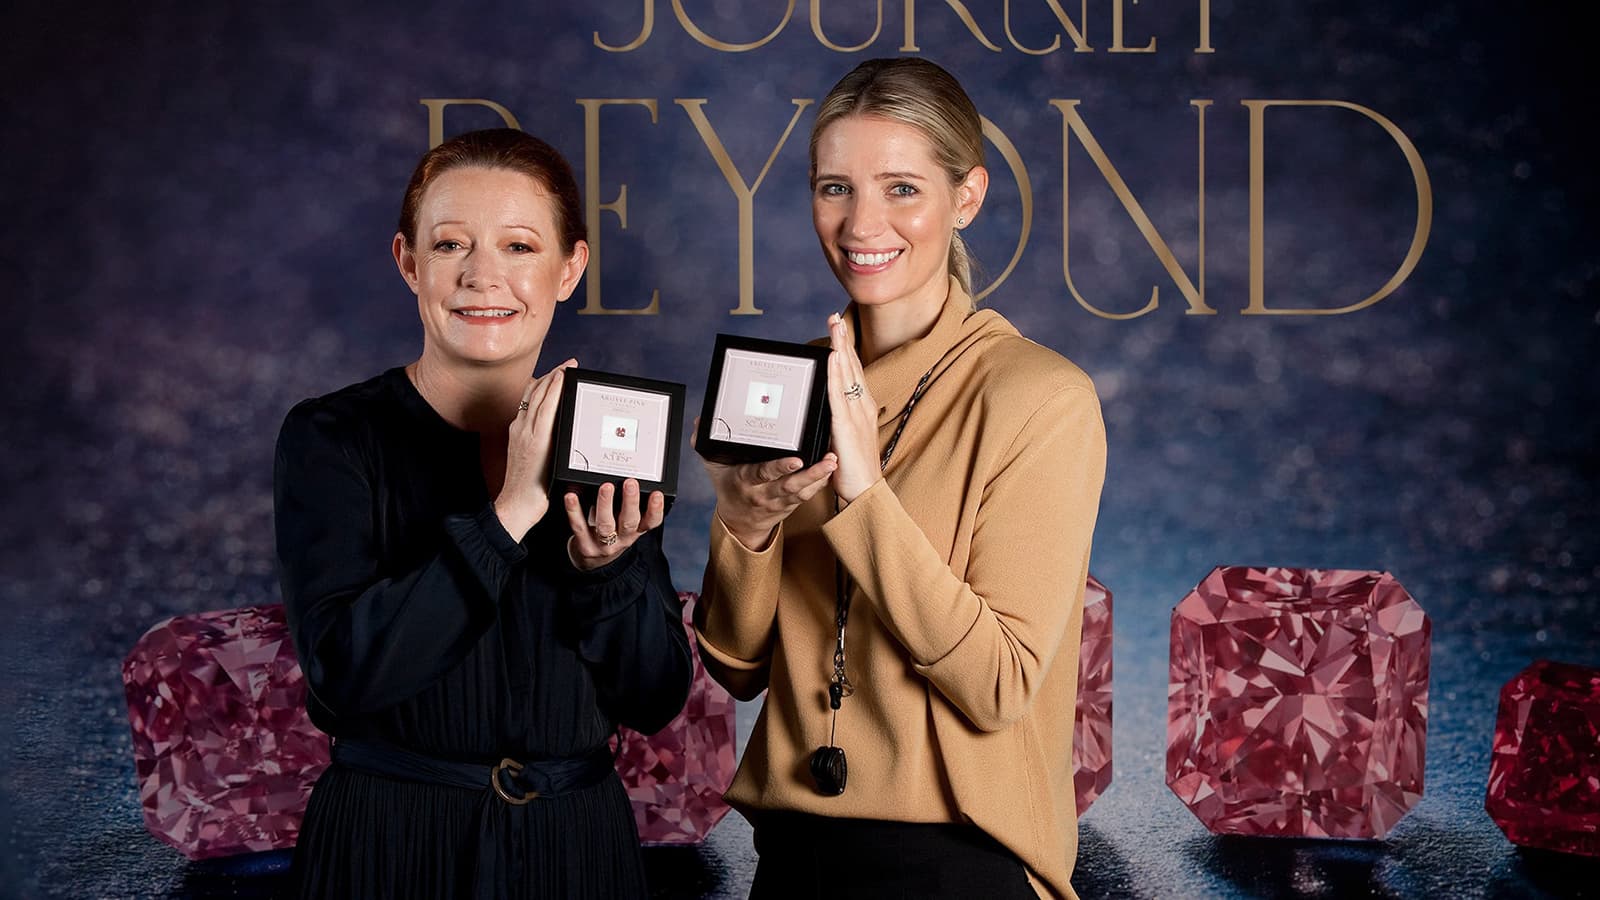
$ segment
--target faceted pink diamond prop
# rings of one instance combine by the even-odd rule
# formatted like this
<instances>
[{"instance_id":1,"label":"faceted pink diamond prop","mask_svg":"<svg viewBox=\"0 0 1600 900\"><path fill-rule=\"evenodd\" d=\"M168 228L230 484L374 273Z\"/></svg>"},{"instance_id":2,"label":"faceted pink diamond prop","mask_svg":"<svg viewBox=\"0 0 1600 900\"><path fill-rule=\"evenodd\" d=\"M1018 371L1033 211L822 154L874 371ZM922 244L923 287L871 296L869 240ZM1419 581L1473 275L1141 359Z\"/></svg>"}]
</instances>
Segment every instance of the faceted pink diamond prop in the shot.
<instances>
[{"instance_id":1,"label":"faceted pink diamond prop","mask_svg":"<svg viewBox=\"0 0 1600 900\"><path fill-rule=\"evenodd\" d=\"M1424 611L1390 574L1367 571L1218 567L1175 607L1171 620L1167 784L1212 832L1233 834L1381 839L1422 796L1431 628Z\"/></svg>"},{"instance_id":2,"label":"faceted pink diamond prop","mask_svg":"<svg viewBox=\"0 0 1600 900\"><path fill-rule=\"evenodd\" d=\"M1511 842L1526 846L1600 857L1600 669L1540 660L1525 669L1501 689L1485 807Z\"/></svg>"},{"instance_id":3,"label":"faceted pink diamond prop","mask_svg":"<svg viewBox=\"0 0 1600 900\"><path fill-rule=\"evenodd\" d=\"M311 786L329 762L328 738L311 724L305 708L305 688L280 604L177 617L156 625L141 638L123 663L123 675L146 828L191 860L294 846Z\"/></svg>"},{"instance_id":4,"label":"faceted pink diamond prop","mask_svg":"<svg viewBox=\"0 0 1600 900\"><path fill-rule=\"evenodd\" d=\"M617 767L631 801L641 841L644 845L699 844L730 809L722 799L735 771L735 708L733 698L710 678L696 653L693 680L685 710L660 732L648 738L624 729ZM693 647L691 616L696 594L682 593L684 624Z\"/></svg>"},{"instance_id":5,"label":"faceted pink diamond prop","mask_svg":"<svg viewBox=\"0 0 1600 900\"><path fill-rule=\"evenodd\" d=\"M1072 756L1077 812L1080 817L1112 781L1112 593L1091 574L1088 578L1085 594Z\"/></svg>"}]
</instances>

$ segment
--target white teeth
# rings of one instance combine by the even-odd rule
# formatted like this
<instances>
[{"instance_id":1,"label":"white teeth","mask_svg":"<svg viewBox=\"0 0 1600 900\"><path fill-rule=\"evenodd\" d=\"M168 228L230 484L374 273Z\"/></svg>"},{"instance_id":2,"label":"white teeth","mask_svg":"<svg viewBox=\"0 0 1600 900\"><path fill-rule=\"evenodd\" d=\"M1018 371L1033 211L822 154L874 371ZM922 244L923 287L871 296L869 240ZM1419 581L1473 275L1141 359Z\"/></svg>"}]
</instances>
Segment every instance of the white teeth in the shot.
<instances>
[{"instance_id":1,"label":"white teeth","mask_svg":"<svg viewBox=\"0 0 1600 900\"><path fill-rule=\"evenodd\" d=\"M897 257L902 252L899 250L889 252L879 253L860 253L846 250L847 256L852 263L862 266L875 266L883 264Z\"/></svg>"},{"instance_id":2,"label":"white teeth","mask_svg":"<svg viewBox=\"0 0 1600 900\"><path fill-rule=\"evenodd\" d=\"M511 310L478 310L467 309L463 310L457 310L460 314L471 317L492 317L496 318L509 317L515 313Z\"/></svg>"}]
</instances>

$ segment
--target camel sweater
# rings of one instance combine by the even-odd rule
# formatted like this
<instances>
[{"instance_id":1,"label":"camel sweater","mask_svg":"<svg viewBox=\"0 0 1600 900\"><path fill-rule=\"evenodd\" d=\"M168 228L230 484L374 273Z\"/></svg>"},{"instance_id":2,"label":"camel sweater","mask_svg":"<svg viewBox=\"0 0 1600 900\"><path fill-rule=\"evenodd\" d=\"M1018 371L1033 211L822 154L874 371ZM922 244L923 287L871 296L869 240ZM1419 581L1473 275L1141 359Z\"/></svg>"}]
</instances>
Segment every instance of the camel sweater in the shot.
<instances>
[{"instance_id":1,"label":"camel sweater","mask_svg":"<svg viewBox=\"0 0 1600 900\"><path fill-rule=\"evenodd\" d=\"M888 440L921 375L933 371L883 479L835 515L835 496L827 489L793 512L761 553L749 551L713 516L709 559L695 621L702 658L713 676L741 700L768 693L727 799L747 817L768 810L901 821L975 824L1020 857L1041 897L1075 898L1069 879L1078 843L1071 752L1084 587L1105 462L1105 435L1091 379L1063 357L1024 338L996 311L968 312L969 297L953 281L950 297L930 333L865 366L866 383L879 408L880 445ZM827 689L835 640L835 559L840 560L855 586L847 631L848 676L856 688L838 713L835 743L850 761L847 791L837 798L819 795L806 767L811 753L831 741Z\"/></svg>"}]
</instances>

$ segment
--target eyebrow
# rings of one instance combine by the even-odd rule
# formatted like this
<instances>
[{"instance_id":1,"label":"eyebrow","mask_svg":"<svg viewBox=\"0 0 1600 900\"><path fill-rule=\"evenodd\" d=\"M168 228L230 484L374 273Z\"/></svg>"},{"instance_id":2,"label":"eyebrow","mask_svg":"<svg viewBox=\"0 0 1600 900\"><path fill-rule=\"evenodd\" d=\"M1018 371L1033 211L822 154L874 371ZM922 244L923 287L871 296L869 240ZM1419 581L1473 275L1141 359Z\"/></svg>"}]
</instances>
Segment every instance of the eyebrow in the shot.
<instances>
[{"instance_id":1,"label":"eyebrow","mask_svg":"<svg viewBox=\"0 0 1600 900\"><path fill-rule=\"evenodd\" d=\"M501 226L502 228L513 229L518 229L528 231L537 236L541 234L540 230L532 226L513 223L508 223ZM467 223L463 220L443 220L432 224L432 229L436 230L441 227L454 225L461 226Z\"/></svg>"},{"instance_id":2,"label":"eyebrow","mask_svg":"<svg viewBox=\"0 0 1600 900\"><path fill-rule=\"evenodd\" d=\"M924 182L928 180L925 176L910 172L889 171L876 174L873 179L880 181L895 180L906 180ZM816 180L820 182L826 180L847 181L851 180L846 176L841 174L825 173L817 173Z\"/></svg>"}]
</instances>

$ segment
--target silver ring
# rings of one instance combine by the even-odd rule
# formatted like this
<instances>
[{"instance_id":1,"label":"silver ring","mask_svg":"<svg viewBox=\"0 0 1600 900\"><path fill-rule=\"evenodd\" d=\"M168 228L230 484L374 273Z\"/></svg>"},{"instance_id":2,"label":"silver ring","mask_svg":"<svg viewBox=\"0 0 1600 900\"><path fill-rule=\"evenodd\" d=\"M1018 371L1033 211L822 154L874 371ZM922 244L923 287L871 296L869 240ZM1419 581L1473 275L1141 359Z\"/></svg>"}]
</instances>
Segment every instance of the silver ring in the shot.
<instances>
[{"instance_id":1,"label":"silver ring","mask_svg":"<svg viewBox=\"0 0 1600 900\"><path fill-rule=\"evenodd\" d=\"M606 535L602 535L598 537L599 543L603 546L611 546L618 542L619 538L618 532L614 531Z\"/></svg>"},{"instance_id":2,"label":"silver ring","mask_svg":"<svg viewBox=\"0 0 1600 900\"><path fill-rule=\"evenodd\" d=\"M529 402L524 400L519 403L517 408L519 412L526 411L530 408Z\"/></svg>"},{"instance_id":3,"label":"silver ring","mask_svg":"<svg viewBox=\"0 0 1600 900\"><path fill-rule=\"evenodd\" d=\"M863 393L863 386L860 382L856 382L844 391L844 395L851 399L857 399L861 397Z\"/></svg>"}]
</instances>

